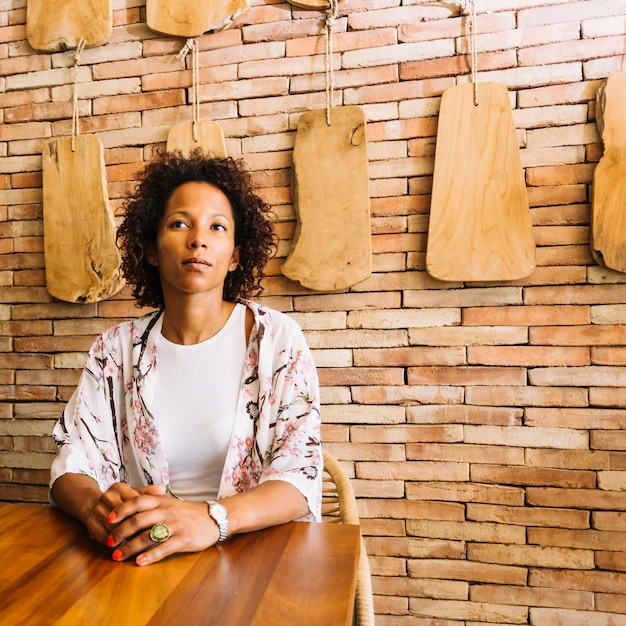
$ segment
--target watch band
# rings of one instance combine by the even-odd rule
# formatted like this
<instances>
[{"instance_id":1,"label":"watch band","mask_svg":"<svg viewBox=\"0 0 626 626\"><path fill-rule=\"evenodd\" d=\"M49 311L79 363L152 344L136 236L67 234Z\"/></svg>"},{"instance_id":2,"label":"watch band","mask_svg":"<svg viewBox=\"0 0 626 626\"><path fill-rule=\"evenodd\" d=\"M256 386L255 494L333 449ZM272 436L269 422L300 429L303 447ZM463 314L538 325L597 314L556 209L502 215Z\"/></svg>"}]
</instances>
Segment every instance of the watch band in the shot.
<instances>
[{"instance_id":1,"label":"watch band","mask_svg":"<svg viewBox=\"0 0 626 626\"><path fill-rule=\"evenodd\" d=\"M219 536L218 543L224 542L228 535L228 513L225 507L214 500L211 500L206 502L208 506L209 515L214 520L218 527L219 531Z\"/></svg>"}]
</instances>

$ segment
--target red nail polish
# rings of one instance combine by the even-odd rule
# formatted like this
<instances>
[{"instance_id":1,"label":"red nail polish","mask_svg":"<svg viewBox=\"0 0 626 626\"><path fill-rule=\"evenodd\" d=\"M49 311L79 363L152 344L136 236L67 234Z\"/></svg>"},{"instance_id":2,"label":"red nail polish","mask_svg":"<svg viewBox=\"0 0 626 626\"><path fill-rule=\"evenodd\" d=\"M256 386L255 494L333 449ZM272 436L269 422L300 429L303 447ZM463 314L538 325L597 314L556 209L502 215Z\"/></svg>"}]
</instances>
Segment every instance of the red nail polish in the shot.
<instances>
[{"instance_id":1,"label":"red nail polish","mask_svg":"<svg viewBox=\"0 0 626 626\"><path fill-rule=\"evenodd\" d=\"M115 511L112 511L107 518L107 520L109 523L113 523L117 517L117 515Z\"/></svg>"},{"instance_id":2,"label":"red nail polish","mask_svg":"<svg viewBox=\"0 0 626 626\"><path fill-rule=\"evenodd\" d=\"M114 538L111 536L110 535L107 539L106 543L108 547L113 547L115 544L116 543Z\"/></svg>"},{"instance_id":3,"label":"red nail polish","mask_svg":"<svg viewBox=\"0 0 626 626\"><path fill-rule=\"evenodd\" d=\"M112 553L112 559L116 561L121 560L122 556L122 551L119 549Z\"/></svg>"}]
</instances>

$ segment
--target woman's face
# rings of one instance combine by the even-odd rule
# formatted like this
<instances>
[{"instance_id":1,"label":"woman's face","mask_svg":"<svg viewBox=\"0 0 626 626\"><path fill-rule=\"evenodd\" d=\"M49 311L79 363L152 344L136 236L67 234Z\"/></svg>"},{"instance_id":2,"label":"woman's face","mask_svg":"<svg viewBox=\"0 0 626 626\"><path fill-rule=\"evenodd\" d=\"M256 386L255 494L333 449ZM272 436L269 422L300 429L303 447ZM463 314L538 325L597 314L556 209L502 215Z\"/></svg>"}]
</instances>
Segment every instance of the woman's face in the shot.
<instances>
[{"instance_id":1,"label":"woman's face","mask_svg":"<svg viewBox=\"0 0 626 626\"><path fill-rule=\"evenodd\" d=\"M169 298L195 294L208 294L221 297L226 276L237 267L239 260L239 250L235 246L235 223L229 199L216 187L206 182L188 182L176 188L168 200L158 229L156 243L147 256L148 262L158 268L166 305Z\"/></svg>"}]
</instances>

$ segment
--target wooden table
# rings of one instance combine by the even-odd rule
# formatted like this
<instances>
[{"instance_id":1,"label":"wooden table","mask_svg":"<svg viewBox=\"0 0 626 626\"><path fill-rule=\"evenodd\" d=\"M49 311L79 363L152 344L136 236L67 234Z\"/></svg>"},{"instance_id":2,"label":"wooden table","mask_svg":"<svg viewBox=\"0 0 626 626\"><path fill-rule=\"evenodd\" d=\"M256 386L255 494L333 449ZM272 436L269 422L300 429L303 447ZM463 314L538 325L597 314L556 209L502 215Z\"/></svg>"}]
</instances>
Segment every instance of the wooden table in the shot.
<instances>
[{"instance_id":1,"label":"wooden table","mask_svg":"<svg viewBox=\"0 0 626 626\"><path fill-rule=\"evenodd\" d=\"M359 527L354 525L294 522L262 531L234 537L225 543L200 553L178 555L156 564L140 567L133 562L113 562L111 550L89 539L82 525L46 505L0 504L0 612L3 624L118 626L150 625L285 626L319 626L350 625L352 620L359 549Z\"/></svg>"}]
</instances>

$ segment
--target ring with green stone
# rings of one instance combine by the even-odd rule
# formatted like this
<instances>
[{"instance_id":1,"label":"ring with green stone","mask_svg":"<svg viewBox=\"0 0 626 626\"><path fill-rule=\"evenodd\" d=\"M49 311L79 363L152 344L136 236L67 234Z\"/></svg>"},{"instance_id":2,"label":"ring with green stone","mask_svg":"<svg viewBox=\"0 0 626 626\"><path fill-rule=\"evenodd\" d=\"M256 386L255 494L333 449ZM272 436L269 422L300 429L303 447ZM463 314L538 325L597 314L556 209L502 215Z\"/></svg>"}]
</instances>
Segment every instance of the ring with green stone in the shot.
<instances>
[{"instance_id":1,"label":"ring with green stone","mask_svg":"<svg viewBox=\"0 0 626 626\"><path fill-rule=\"evenodd\" d=\"M170 537L170 532L167 526L163 523L156 523L151 529L149 535L151 540L156 543L160 543L166 540Z\"/></svg>"}]
</instances>

